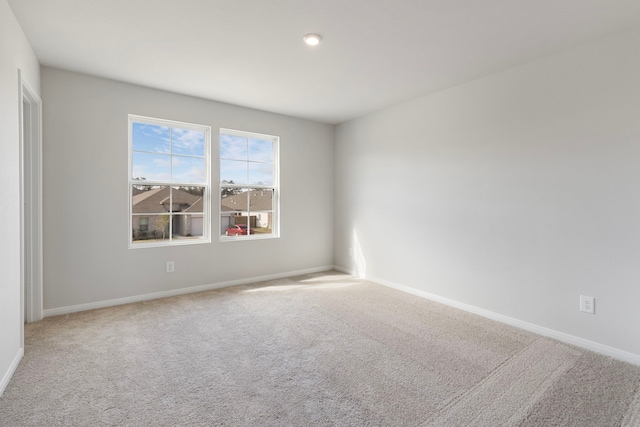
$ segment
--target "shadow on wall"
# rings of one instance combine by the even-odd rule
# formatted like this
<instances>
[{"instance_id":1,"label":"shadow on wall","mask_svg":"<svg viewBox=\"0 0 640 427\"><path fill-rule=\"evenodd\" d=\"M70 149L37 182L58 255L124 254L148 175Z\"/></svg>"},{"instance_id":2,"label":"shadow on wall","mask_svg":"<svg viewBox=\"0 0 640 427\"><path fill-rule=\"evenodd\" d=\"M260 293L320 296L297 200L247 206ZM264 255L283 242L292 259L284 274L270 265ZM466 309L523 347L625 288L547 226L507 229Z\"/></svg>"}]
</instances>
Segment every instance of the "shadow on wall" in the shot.
<instances>
[{"instance_id":1,"label":"shadow on wall","mask_svg":"<svg viewBox=\"0 0 640 427\"><path fill-rule=\"evenodd\" d=\"M366 278L367 267L366 264L366 260L360 244L358 236L356 231L354 229L353 233L352 246L350 250L352 257L352 268L353 274L357 277L362 278Z\"/></svg>"}]
</instances>

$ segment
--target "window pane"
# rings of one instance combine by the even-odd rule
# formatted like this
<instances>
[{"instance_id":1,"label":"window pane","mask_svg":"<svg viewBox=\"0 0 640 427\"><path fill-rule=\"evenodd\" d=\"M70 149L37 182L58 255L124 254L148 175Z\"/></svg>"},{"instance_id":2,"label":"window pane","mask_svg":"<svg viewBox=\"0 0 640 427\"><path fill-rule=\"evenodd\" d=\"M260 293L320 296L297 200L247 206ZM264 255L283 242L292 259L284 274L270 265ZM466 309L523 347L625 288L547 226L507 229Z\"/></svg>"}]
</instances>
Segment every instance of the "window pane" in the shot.
<instances>
[{"instance_id":1,"label":"window pane","mask_svg":"<svg viewBox=\"0 0 640 427\"><path fill-rule=\"evenodd\" d=\"M204 132L188 129L172 128L172 154L179 154L204 157L205 153L205 136Z\"/></svg>"},{"instance_id":2,"label":"window pane","mask_svg":"<svg viewBox=\"0 0 640 427\"><path fill-rule=\"evenodd\" d=\"M171 155L153 154L136 152L132 152L132 176L134 180L143 179L150 181L168 181L171 177L170 171L171 159Z\"/></svg>"},{"instance_id":3,"label":"window pane","mask_svg":"<svg viewBox=\"0 0 640 427\"><path fill-rule=\"evenodd\" d=\"M232 235L238 234L236 230L230 228L237 224L246 224L246 220L243 221L242 217L246 218L248 211L248 192L245 190L226 188L221 189L221 200L220 204L221 208L221 219L220 223L221 231L221 235L228 235L229 232Z\"/></svg>"},{"instance_id":4,"label":"window pane","mask_svg":"<svg viewBox=\"0 0 640 427\"><path fill-rule=\"evenodd\" d=\"M273 204L273 189L260 189L258 190L252 190L249 192L250 202L250 212L259 211L271 211L274 209Z\"/></svg>"},{"instance_id":5,"label":"window pane","mask_svg":"<svg viewBox=\"0 0 640 427\"><path fill-rule=\"evenodd\" d=\"M164 186L132 185L132 213L156 213L158 214L168 212L169 206L168 201L170 192L169 187ZM150 225L154 222L150 219Z\"/></svg>"},{"instance_id":6,"label":"window pane","mask_svg":"<svg viewBox=\"0 0 640 427\"><path fill-rule=\"evenodd\" d=\"M274 208L273 203L273 197L274 191L271 189L254 189L249 192L250 203L249 218L249 223L255 234L271 234L273 231L273 212Z\"/></svg>"},{"instance_id":7,"label":"window pane","mask_svg":"<svg viewBox=\"0 0 640 427\"><path fill-rule=\"evenodd\" d=\"M221 160L220 165L220 178L222 183L247 184L248 182L248 163L244 161L225 160Z\"/></svg>"},{"instance_id":8,"label":"window pane","mask_svg":"<svg viewBox=\"0 0 640 427\"><path fill-rule=\"evenodd\" d=\"M272 163L273 161L273 142L269 140L263 140L250 138L248 143L249 149L249 161L265 162Z\"/></svg>"},{"instance_id":9,"label":"window pane","mask_svg":"<svg viewBox=\"0 0 640 427\"><path fill-rule=\"evenodd\" d=\"M132 220L132 237L134 242L147 241L160 241L169 239L169 227L170 215L157 215L147 216L133 215Z\"/></svg>"},{"instance_id":10,"label":"window pane","mask_svg":"<svg viewBox=\"0 0 640 427\"><path fill-rule=\"evenodd\" d=\"M171 215L158 215L150 219L150 222L152 225L151 235L158 240L165 240L169 239L169 226L171 219Z\"/></svg>"},{"instance_id":11,"label":"window pane","mask_svg":"<svg viewBox=\"0 0 640 427\"><path fill-rule=\"evenodd\" d=\"M203 201L204 187L191 186L187 187L172 187L171 212L181 212L200 213L204 212L204 205Z\"/></svg>"},{"instance_id":12,"label":"window pane","mask_svg":"<svg viewBox=\"0 0 640 427\"><path fill-rule=\"evenodd\" d=\"M132 125L132 147L134 151L143 151L157 153L170 153L170 132L168 127L134 122Z\"/></svg>"},{"instance_id":13,"label":"window pane","mask_svg":"<svg viewBox=\"0 0 640 427\"><path fill-rule=\"evenodd\" d=\"M172 182L193 183L206 183L205 166L205 158L196 158L180 156L172 156Z\"/></svg>"},{"instance_id":14,"label":"window pane","mask_svg":"<svg viewBox=\"0 0 640 427\"><path fill-rule=\"evenodd\" d=\"M241 238L247 236L252 235L256 232L246 224L247 220L247 216L239 216L234 218L236 222L234 224L228 225L222 233L223 235L236 237L237 238Z\"/></svg>"},{"instance_id":15,"label":"window pane","mask_svg":"<svg viewBox=\"0 0 640 427\"><path fill-rule=\"evenodd\" d=\"M204 233L204 218L203 214L196 214L192 215L188 214L189 215L174 215L173 217L172 230L174 239L195 239L202 238Z\"/></svg>"},{"instance_id":16,"label":"window pane","mask_svg":"<svg viewBox=\"0 0 640 427\"><path fill-rule=\"evenodd\" d=\"M247 154L248 138L234 135L220 134L220 159L243 160L247 161Z\"/></svg>"},{"instance_id":17,"label":"window pane","mask_svg":"<svg viewBox=\"0 0 640 427\"><path fill-rule=\"evenodd\" d=\"M221 193L221 235L241 237L256 234L269 234L273 233L273 198L274 190L270 189L255 189L251 190L223 189Z\"/></svg>"},{"instance_id":18,"label":"window pane","mask_svg":"<svg viewBox=\"0 0 640 427\"><path fill-rule=\"evenodd\" d=\"M221 193L221 208L223 212L238 212L247 211L248 201L248 193L246 190L242 189L222 188Z\"/></svg>"},{"instance_id":19,"label":"window pane","mask_svg":"<svg viewBox=\"0 0 640 427\"><path fill-rule=\"evenodd\" d=\"M253 228L254 234L273 234L273 212L251 212L252 221L254 224Z\"/></svg>"},{"instance_id":20,"label":"window pane","mask_svg":"<svg viewBox=\"0 0 640 427\"><path fill-rule=\"evenodd\" d=\"M269 163L248 163L249 167L249 184L270 186L273 185L273 164Z\"/></svg>"}]
</instances>

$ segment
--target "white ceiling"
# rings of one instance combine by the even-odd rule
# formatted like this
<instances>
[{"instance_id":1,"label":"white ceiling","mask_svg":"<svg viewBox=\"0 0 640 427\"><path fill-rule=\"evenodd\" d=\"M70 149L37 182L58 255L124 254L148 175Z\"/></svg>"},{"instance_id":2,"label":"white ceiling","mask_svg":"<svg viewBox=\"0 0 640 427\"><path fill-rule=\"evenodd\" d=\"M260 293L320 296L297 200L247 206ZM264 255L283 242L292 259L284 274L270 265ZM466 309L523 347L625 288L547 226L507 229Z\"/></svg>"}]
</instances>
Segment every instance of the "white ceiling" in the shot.
<instances>
[{"instance_id":1,"label":"white ceiling","mask_svg":"<svg viewBox=\"0 0 640 427\"><path fill-rule=\"evenodd\" d=\"M8 0L41 64L224 102L330 123L338 123L413 98L438 91L640 25L640 0L319 0L315 2L308 0ZM324 39L320 47L310 48L303 44L302 36L310 32L320 33Z\"/></svg>"}]
</instances>

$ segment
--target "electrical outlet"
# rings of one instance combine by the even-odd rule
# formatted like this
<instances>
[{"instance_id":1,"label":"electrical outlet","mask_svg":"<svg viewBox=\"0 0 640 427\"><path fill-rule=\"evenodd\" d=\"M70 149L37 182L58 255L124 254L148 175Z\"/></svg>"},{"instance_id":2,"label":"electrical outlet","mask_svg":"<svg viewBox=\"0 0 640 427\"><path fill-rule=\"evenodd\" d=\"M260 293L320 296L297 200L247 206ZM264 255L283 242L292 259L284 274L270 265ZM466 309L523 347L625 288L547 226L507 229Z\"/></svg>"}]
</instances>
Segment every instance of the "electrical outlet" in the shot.
<instances>
[{"instance_id":1,"label":"electrical outlet","mask_svg":"<svg viewBox=\"0 0 640 427\"><path fill-rule=\"evenodd\" d=\"M166 273L173 273L174 271L174 261L167 261L166 264Z\"/></svg>"},{"instance_id":2,"label":"electrical outlet","mask_svg":"<svg viewBox=\"0 0 640 427\"><path fill-rule=\"evenodd\" d=\"M353 248L351 247L349 247L349 257L353 257Z\"/></svg>"},{"instance_id":3,"label":"electrical outlet","mask_svg":"<svg viewBox=\"0 0 640 427\"><path fill-rule=\"evenodd\" d=\"M581 295L580 298L580 311L592 314L595 314L595 299L594 297Z\"/></svg>"}]
</instances>

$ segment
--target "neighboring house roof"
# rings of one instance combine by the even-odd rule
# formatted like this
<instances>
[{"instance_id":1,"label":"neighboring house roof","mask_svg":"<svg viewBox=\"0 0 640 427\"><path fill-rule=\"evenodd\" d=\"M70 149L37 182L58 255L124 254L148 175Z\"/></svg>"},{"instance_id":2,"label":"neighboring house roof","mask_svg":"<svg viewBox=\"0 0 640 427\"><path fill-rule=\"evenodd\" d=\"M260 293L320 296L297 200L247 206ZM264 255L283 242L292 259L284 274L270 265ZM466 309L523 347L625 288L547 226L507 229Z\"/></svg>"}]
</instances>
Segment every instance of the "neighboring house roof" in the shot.
<instances>
[{"instance_id":1,"label":"neighboring house roof","mask_svg":"<svg viewBox=\"0 0 640 427\"><path fill-rule=\"evenodd\" d=\"M132 195L133 213L152 213L156 214L170 212L170 200L173 204L173 212L203 212L203 201L201 196L191 194L184 190L175 188L170 193L170 187L159 187Z\"/></svg>"},{"instance_id":2,"label":"neighboring house roof","mask_svg":"<svg viewBox=\"0 0 640 427\"><path fill-rule=\"evenodd\" d=\"M184 209L183 208L183 212L193 212L200 213L204 212L203 209L203 199L204 198L200 197L188 207Z\"/></svg>"},{"instance_id":3,"label":"neighboring house roof","mask_svg":"<svg viewBox=\"0 0 640 427\"><path fill-rule=\"evenodd\" d=\"M203 198L198 195L194 195L182 189L174 189L170 199L170 187L160 187L149 190L140 190L134 191L132 198L133 208L133 213L145 213L156 214L169 212L169 206L170 200L173 202L174 212L189 212L200 213L204 211ZM224 196L221 200L222 211L231 212L245 212L249 210L246 206L249 206L251 211L269 211L273 210L273 192L269 190L251 190L234 195Z\"/></svg>"},{"instance_id":4,"label":"neighboring house roof","mask_svg":"<svg viewBox=\"0 0 640 427\"><path fill-rule=\"evenodd\" d=\"M270 190L251 190L234 195L224 196L221 200L221 209L223 212L242 211L269 211L273 210L273 192ZM248 205L250 209L247 208Z\"/></svg>"}]
</instances>

